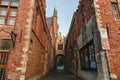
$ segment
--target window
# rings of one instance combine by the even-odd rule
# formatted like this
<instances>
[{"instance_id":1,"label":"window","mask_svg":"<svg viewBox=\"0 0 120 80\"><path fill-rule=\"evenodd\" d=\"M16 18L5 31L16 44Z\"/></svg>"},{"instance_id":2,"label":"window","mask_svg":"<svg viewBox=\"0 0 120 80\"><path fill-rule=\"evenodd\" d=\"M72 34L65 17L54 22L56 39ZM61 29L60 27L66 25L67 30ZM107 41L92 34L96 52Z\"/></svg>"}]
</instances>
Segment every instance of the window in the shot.
<instances>
[{"instance_id":1,"label":"window","mask_svg":"<svg viewBox=\"0 0 120 80\"><path fill-rule=\"evenodd\" d=\"M62 42L62 40L59 40L59 42Z\"/></svg>"},{"instance_id":2,"label":"window","mask_svg":"<svg viewBox=\"0 0 120 80\"><path fill-rule=\"evenodd\" d=\"M112 6L112 10L114 11L118 10L117 9L116 5L113 4Z\"/></svg>"},{"instance_id":3,"label":"window","mask_svg":"<svg viewBox=\"0 0 120 80\"><path fill-rule=\"evenodd\" d=\"M15 18L8 18L8 23L6 24L10 25L14 25L15 23Z\"/></svg>"},{"instance_id":4,"label":"window","mask_svg":"<svg viewBox=\"0 0 120 80\"><path fill-rule=\"evenodd\" d=\"M0 17L0 24L5 24L5 17Z\"/></svg>"},{"instance_id":5,"label":"window","mask_svg":"<svg viewBox=\"0 0 120 80\"><path fill-rule=\"evenodd\" d=\"M114 16L115 20L119 20L119 15L118 14L114 14Z\"/></svg>"},{"instance_id":6,"label":"window","mask_svg":"<svg viewBox=\"0 0 120 80\"><path fill-rule=\"evenodd\" d=\"M4 39L0 40L0 50L9 50L10 46L10 39Z\"/></svg>"},{"instance_id":7,"label":"window","mask_svg":"<svg viewBox=\"0 0 120 80\"><path fill-rule=\"evenodd\" d=\"M83 10L82 15L83 23L86 24L86 12L84 11Z\"/></svg>"},{"instance_id":8,"label":"window","mask_svg":"<svg viewBox=\"0 0 120 80\"><path fill-rule=\"evenodd\" d=\"M63 44L58 44L58 50L63 50Z\"/></svg>"},{"instance_id":9,"label":"window","mask_svg":"<svg viewBox=\"0 0 120 80\"><path fill-rule=\"evenodd\" d=\"M90 45L89 48L89 56L90 64L90 68L94 68L95 70L96 66L96 62L94 50L94 46L92 45Z\"/></svg>"},{"instance_id":10,"label":"window","mask_svg":"<svg viewBox=\"0 0 120 80\"><path fill-rule=\"evenodd\" d=\"M16 16L17 14L17 10L13 9L11 9L10 12L10 16Z\"/></svg>"},{"instance_id":11,"label":"window","mask_svg":"<svg viewBox=\"0 0 120 80\"><path fill-rule=\"evenodd\" d=\"M17 8L19 0L1 0L1 3L0 4L6 6L4 5L9 6L7 5L12 6L16 6Z\"/></svg>"},{"instance_id":12,"label":"window","mask_svg":"<svg viewBox=\"0 0 120 80\"><path fill-rule=\"evenodd\" d=\"M118 4L116 3L112 3L112 9L114 17L115 20L119 20L119 15Z\"/></svg>"},{"instance_id":13,"label":"window","mask_svg":"<svg viewBox=\"0 0 120 80\"><path fill-rule=\"evenodd\" d=\"M84 51L85 57L84 55L85 59L85 68L88 69L89 67L89 56L87 47Z\"/></svg>"},{"instance_id":14,"label":"window","mask_svg":"<svg viewBox=\"0 0 120 80\"><path fill-rule=\"evenodd\" d=\"M12 6L18 6L18 4L19 0L12 0L11 5Z\"/></svg>"},{"instance_id":15,"label":"window","mask_svg":"<svg viewBox=\"0 0 120 80\"><path fill-rule=\"evenodd\" d=\"M5 25L15 25L15 22L17 14L17 9L19 0L0 0L0 24Z\"/></svg>"},{"instance_id":16,"label":"window","mask_svg":"<svg viewBox=\"0 0 120 80\"><path fill-rule=\"evenodd\" d=\"M97 68L96 63L95 54L94 50L93 41L92 41L85 46L85 47L80 50L80 55L81 61L80 59L81 63L81 66L82 70L95 70L96 72Z\"/></svg>"},{"instance_id":17,"label":"window","mask_svg":"<svg viewBox=\"0 0 120 80\"><path fill-rule=\"evenodd\" d=\"M0 80L6 80L4 79L5 77L5 73L7 62L8 57L9 53L9 52L3 50L9 50L10 48L10 39L0 39Z\"/></svg>"},{"instance_id":18,"label":"window","mask_svg":"<svg viewBox=\"0 0 120 80\"><path fill-rule=\"evenodd\" d=\"M9 4L9 0L1 0L1 5L8 5Z\"/></svg>"},{"instance_id":19,"label":"window","mask_svg":"<svg viewBox=\"0 0 120 80\"><path fill-rule=\"evenodd\" d=\"M0 15L6 15L7 9L8 8L0 8Z\"/></svg>"}]
</instances>

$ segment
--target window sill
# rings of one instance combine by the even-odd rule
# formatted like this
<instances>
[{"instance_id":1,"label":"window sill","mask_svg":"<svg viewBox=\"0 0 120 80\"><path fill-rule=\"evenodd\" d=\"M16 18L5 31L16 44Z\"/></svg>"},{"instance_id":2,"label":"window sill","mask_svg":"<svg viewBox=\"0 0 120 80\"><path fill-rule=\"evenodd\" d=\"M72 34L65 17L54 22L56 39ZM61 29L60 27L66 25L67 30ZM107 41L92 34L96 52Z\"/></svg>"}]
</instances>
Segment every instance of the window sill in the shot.
<instances>
[{"instance_id":1,"label":"window sill","mask_svg":"<svg viewBox=\"0 0 120 80\"><path fill-rule=\"evenodd\" d=\"M6 27L14 27L14 25L4 25L0 24L0 28L3 27L1 28Z\"/></svg>"},{"instance_id":2,"label":"window sill","mask_svg":"<svg viewBox=\"0 0 120 80\"><path fill-rule=\"evenodd\" d=\"M7 53L11 51L9 50L0 50L0 52L2 52Z\"/></svg>"},{"instance_id":3,"label":"window sill","mask_svg":"<svg viewBox=\"0 0 120 80\"><path fill-rule=\"evenodd\" d=\"M120 21L120 19L115 19L115 21Z\"/></svg>"}]
</instances>

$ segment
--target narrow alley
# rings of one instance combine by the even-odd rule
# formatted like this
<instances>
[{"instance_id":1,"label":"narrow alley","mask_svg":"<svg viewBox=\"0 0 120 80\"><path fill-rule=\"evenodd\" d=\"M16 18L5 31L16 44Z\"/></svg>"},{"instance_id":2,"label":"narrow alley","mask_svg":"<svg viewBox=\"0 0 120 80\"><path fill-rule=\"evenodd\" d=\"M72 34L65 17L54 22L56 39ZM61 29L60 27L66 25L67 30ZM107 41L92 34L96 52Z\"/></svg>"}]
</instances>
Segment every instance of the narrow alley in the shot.
<instances>
[{"instance_id":1,"label":"narrow alley","mask_svg":"<svg viewBox=\"0 0 120 80\"><path fill-rule=\"evenodd\" d=\"M55 71L53 72L44 79L45 80L75 80L74 76L66 72L62 71Z\"/></svg>"},{"instance_id":2,"label":"narrow alley","mask_svg":"<svg viewBox=\"0 0 120 80\"><path fill-rule=\"evenodd\" d=\"M120 0L0 0L0 80L120 80L120 63L120 48Z\"/></svg>"},{"instance_id":3,"label":"narrow alley","mask_svg":"<svg viewBox=\"0 0 120 80\"><path fill-rule=\"evenodd\" d=\"M75 76L68 72L67 72L64 70L60 68L56 69L58 70L51 71L51 73L47 75L45 79L43 80L84 80L82 79L76 79Z\"/></svg>"}]
</instances>

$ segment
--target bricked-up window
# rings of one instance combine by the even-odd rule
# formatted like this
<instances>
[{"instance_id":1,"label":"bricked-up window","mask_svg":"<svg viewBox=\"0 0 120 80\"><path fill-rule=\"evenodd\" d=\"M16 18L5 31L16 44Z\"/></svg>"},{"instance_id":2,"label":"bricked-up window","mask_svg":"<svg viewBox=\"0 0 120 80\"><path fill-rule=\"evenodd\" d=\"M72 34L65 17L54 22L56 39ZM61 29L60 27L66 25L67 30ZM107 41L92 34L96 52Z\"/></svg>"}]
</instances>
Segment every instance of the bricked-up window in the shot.
<instances>
[{"instance_id":1,"label":"bricked-up window","mask_svg":"<svg viewBox=\"0 0 120 80\"><path fill-rule=\"evenodd\" d=\"M0 24L5 25L15 25L15 22L17 13L17 9L19 0L0 0Z\"/></svg>"},{"instance_id":2,"label":"bricked-up window","mask_svg":"<svg viewBox=\"0 0 120 80\"><path fill-rule=\"evenodd\" d=\"M63 50L63 44L58 44L58 50Z\"/></svg>"},{"instance_id":3,"label":"bricked-up window","mask_svg":"<svg viewBox=\"0 0 120 80\"><path fill-rule=\"evenodd\" d=\"M95 54L93 42L92 40L90 43L80 50L80 57L81 61L80 59L81 63L81 66L82 70L95 70L96 72L97 68L96 63Z\"/></svg>"},{"instance_id":4,"label":"bricked-up window","mask_svg":"<svg viewBox=\"0 0 120 80\"><path fill-rule=\"evenodd\" d=\"M0 42L0 50L9 50L10 48L10 39L1 39Z\"/></svg>"},{"instance_id":5,"label":"bricked-up window","mask_svg":"<svg viewBox=\"0 0 120 80\"><path fill-rule=\"evenodd\" d=\"M114 17L115 20L119 20L119 15L118 4L116 3L112 3L112 9Z\"/></svg>"}]
</instances>

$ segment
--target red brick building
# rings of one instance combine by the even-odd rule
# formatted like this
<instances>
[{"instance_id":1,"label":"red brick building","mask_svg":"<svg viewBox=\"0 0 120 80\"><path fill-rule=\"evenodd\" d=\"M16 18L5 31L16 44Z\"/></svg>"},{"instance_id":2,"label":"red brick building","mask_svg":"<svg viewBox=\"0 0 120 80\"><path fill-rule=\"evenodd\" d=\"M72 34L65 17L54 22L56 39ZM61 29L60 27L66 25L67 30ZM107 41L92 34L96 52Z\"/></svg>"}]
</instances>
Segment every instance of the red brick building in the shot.
<instances>
[{"instance_id":1,"label":"red brick building","mask_svg":"<svg viewBox=\"0 0 120 80\"><path fill-rule=\"evenodd\" d=\"M47 26L45 12L46 14L46 1L44 0L0 0L0 80L8 80L6 79L13 80L18 80L39 79L47 73L53 66L53 57L54 57L52 44L51 39L51 38L48 27Z\"/></svg>"},{"instance_id":2,"label":"red brick building","mask_svg":"<svg viewBox=\"0 0 120 80\"><path fill-rule=\"evenodd\" d=\"M51 17L47 17L47 23L50 33L52 40L52 44L54 48L55 51L56 38L57 39L59 31L58 19L57 12L57 11L54 7L53 16Z\"/></svg>"},{"instance_id":3,"label":"red brick building","mask_svg":"<svg viewBox=\"0 0 120 80\"><path fill-rule=\"evenodd\" d=\"M81 0L79 4L78 8L74 14L73 17L67 38L65 49L66 59L67 62L66 67L69 71L73 72L75 75L80 76L86 79L87 80L105 80L114 79L119 80L120 78L120 69L119 71L120 65L117 63L119 63L120 57L119 52L120 54L120 46L119 48L120 42L119 40L120 36L120 16L119 9L120 11L120 1L118 0Z\"/></svg>"},{"instance_id":4,"label":"red brick building","mask_svg":"<svg viewBox=\"0 0 120 80\"><path fill-rule=\"evenodd\" d=\"M65 38L64 40L65 37L62 36L61 32L59 32L59 28L58 19L57 11L54 7L53 16L51 17L47 17L47 22L50 33L52 39L52 43L54 50L55 55L54 53L55 63L55 67L56 67L58 55L60 55L64 56L64 42Z\"/></svg>"}]
</instances>

